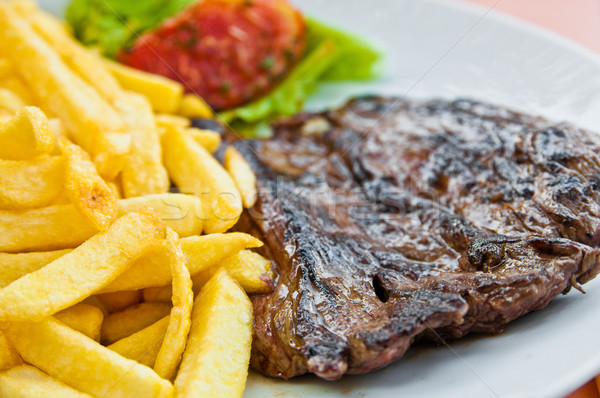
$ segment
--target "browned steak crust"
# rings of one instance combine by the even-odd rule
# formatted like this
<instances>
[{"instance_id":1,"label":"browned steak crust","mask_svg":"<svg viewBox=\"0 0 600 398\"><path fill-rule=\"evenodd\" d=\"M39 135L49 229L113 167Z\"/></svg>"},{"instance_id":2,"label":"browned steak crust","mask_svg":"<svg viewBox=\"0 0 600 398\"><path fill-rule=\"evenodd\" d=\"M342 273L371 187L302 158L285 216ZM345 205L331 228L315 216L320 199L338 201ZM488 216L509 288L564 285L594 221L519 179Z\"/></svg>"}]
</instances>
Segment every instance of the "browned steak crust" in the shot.
<instances>
[{"instance_id":1,"label":"browned steak crust","mask_svg":"<svg viewBox=\"0 0 600 398\"><path fill-rule=\"evenodd\" d=\"M544 119L469 100L415 102L392 98L362 97L340 109L322 114L300 116L274 124L276 135L272 140L236 143L258 175L259 199L245 221L245 228L262 236L280 274L273 294L254 297L256 319L252 366L268 375L289 378L309 371L330 380L347 373L363 373L377 369L402 356L415 338L457 338L469 332L498 332L513 319L543 307L555 296L592 279L599 272L600 216L600 139L568 124L553 124Z\"/></svg>"}]
</instances>

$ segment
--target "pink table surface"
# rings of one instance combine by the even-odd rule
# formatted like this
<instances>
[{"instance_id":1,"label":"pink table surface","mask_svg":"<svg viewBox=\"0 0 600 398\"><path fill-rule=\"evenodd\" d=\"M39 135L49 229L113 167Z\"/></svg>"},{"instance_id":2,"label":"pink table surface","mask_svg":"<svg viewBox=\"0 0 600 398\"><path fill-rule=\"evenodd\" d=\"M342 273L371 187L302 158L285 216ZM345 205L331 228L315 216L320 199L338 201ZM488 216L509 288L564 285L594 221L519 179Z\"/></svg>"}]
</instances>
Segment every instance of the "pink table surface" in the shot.
<instances>
[{"instance_id":1,"label":"pink table surface","mask_svg":"<svg viewBox=\"0 0 600 398\"><path fill-rule=\"evenodd\" d=\"M559 33L595 51L600 53L600 0L453 0L457 1L465 1L479 4L515 16Z\"/></svg>"}]
</instances>

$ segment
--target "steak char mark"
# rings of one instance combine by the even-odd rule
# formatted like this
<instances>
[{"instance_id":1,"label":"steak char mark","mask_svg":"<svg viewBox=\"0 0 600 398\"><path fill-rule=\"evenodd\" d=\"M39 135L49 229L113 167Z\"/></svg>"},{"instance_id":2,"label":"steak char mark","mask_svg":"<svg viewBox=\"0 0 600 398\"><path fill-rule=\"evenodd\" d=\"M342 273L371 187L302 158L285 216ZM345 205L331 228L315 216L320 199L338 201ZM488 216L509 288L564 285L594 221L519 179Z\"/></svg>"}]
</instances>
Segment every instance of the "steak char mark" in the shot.
<instances>
[{"instance_id":1,"label":"steak char mark","mask_svg":"<svg viewBox=\"0 0 600 398\"><path fill-rule=\"evenodd\" d=\"M258 176L259 199L242 224L266 241L266 253L278 266L279 279L272 294L253 297L256 324L251 366L270 376L289 378L309 371L331 381L344 375L371 372L401 357L416 338L437 340L460 337L471 332L499 333L509 321L547 305L552 298L594 278L600 270L600 139L568 124L551 124L548 120L469 100L415 102L393 98L365 97L354 100L341 109L318 114L303 114L274 124L275 136L272 140L236 142Z\"/></svg>"}]
</instances>

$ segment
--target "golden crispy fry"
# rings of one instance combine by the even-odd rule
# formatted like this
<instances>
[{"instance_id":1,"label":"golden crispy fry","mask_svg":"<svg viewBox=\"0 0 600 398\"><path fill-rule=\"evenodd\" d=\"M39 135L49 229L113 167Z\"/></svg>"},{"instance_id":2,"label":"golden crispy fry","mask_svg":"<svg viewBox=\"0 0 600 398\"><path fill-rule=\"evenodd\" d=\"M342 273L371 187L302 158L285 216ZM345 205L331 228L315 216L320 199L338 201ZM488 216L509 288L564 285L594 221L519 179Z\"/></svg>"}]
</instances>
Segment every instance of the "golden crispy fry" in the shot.
<instances>
[{"instance_id":1,"label":"golden crispy fry","mask_svg":"<svg viewBox=\"0 0 600 398\"><path fill-rule=\"evenodd\" d=\"M169 179L162 161L162 151L160 139L152 111L146 99L138 94L128 93L119 100L117 105L124 115L124 119L129 128L133 144L129 153L121 175L124 197L130 197L162 193L167 191L169 187Z\"/></svg>"},{"instance_id":2,"label":"golden crispy fry","mask_svg":"<svg viewBox=\"0 0 600 398\"><path fill-rule=\"evenodd\" d=\"M242 250L220 262L217 267L213 267L202 271L194 275L192 279L194 284L194 291L198 291L212 276L220 268L225 269L231 277L237 281L248 294L257 294L270 292L274 283L274 275L271 269L271 262L259 254L248 250Z\"/></svg>"},{"instance_id":3,"label":"golden crispy fry","mask_svg":"<svg viewBox=\"0 0 600 398\"><path fill-rule=\"evenodd\" d=\"M42 111L35 107L26 106L18 110L14 118L7 123L0 125L0 159L19 160L24 160L33 158L41 155L50 153L54 148L54 136L48 124L48 120Z\"/></svg>"},{"instance_id":4,"label":"golden crispy fry","mask_svg":"<svg viewBox=\"0 0 600 398\"><path fill-rule=\"evenodd\" d=\"M55 318L71 328L98 342L100 341L101 333L101 329L103 322L104 316L102 312L98 307L89 304L79 303L75 305L59 312L55 314Z\"/></svg>"},{"instance_id":5,"label":"golden crispy fry","mask_svg":"<svg viewBox=\"0 0 600 398\"><path fill-rule=\"evenodd\" d=\"M13 346L8 340L0 330L0 370L10 369L23 363L21 358ZM0 389L0 396L4 396L1 393L1 386Z\"/></svg>"},{"instance_id":6,"label":"golden crispy fry","mask_svg":"<svg viewBox=\"0 0 600 398\"><path fill-rule=\"evenodd\" d=\"M143 289L143 298L145 302L152 303L170 303L172 298L172 288L170 284L165 286L158 286L150 287Z\"/></svg>"},{"instance_id":7,"label":"golden crispy fry","mask_svg":"<svg viewBox=\"0 0 600 398\"><path fill-rule=\"evenodd\" d=\"M66 158L65 179L65 187L67 195L73 205L91 224L95 228L99 230L105 230L113 221L117 214L117 197L97 172L96 168L89 158L89 155L78 146L71 143L63 138L60 143L61 149Z\"/></svg>"},{"instance_id":8,"label":"golden crispy fry","mask_svg":"<svg viewBox=\"0 0 600 398\"><path fill-rule=\"evenodd\" d=\"M189 135L199 144L205 148L208 152L213 153L218 149L221 143L221 138L220 134L214 131L190 127L185 129L185 132Z\"/></svg>"},{"instance_id":9,"label":"golden crispy fry","mask_svg":"<svg viewBox=\"0 0 600 398\"><path fill-rule=\"evenodd\" d=\"M126 308L139 303L142 299L142 295L141 291L135 290L128 291L123 291L111 293L97 294L98 298L100 301L109 312L110 313L115 313L123 310Z\"/></svg>"},{"instance_id":10,"label":"golden crispy fry","mask_svg":"<svg viewBox=\"0 0 600 398\"><path fill-rule=\"evenodd\" d=\"M37 99L23 81L19 77L15 75L11 75L0 79L0 88L8 90L11 94L16 95L23 104L16 109L14 107L14 102L7 102L3 103L4 106L8 106L12 109L14 109L11 113L13 114L21 108L26 105L35 106L39 106L39 102Z\"/></svg>"},{"instance_id":11,"label":"golden crispy fry","mask_svg":"<svg viewBox=\"0 0 600 398\"><path fill-rule=\"evenodd\" d=\"M94 235L98 230L77 211L73 205L56 205L48 207L23 211L0 211L0 240L0 251L9 252L18 252L36 250L51 250L75 247ZM176 194L161 194L128 199L118 200L118 216L147 207L154 208L162 222L173 229L181 236L187 236L199 234L202 230L203 221L199 215L201 204L199 199L190 195Z\"/></svg>"},{"instance_id":12,"label":"golden crispy fry","mask_svg":"<svg viewBox=\"0 0 600 398\"><path fill-rule=\"evenodd\" d=\"M23 108L26 105L24 100L18 95L13 91L7 88L0 87L0 110L6 111L10 114L17 113L19 109Z\"/></svg>"},{"instance_id":13,"label":"golden crispy fry","mask_svg":"<svg viewBox=\"0 0 600 398\"><path fill-rule=\"evenodd\" d=\"M166 129L171 128L185 128L190 127L191 123L190 119L175 115L169 114L158 114L154 116L158 127L162 127Z\"/></svg>"},{"instance_id":14,"label":"golden crispy fry","mask_svg":"<svg viewBox=\"0 0 600 398\"><path fill-rule=\"evenodd\" d=\"M48 118L48 124L55 138L55 143L62 138L68 139L68 134L62 122L59 118ZM52 153L55 154L60 153L60 150L57 146Z\"/></svg>"},{"instance_id":15,"label":"golden crispy fry","mask_svg":"<svg viewBox=\"0 0 600 398\"><path fill-rule=\"evenodd\" d=\"M13 73L12 68L9 61L5 58L0 58L0 79L3 79L10 76Z\"/></svg>"},{"instance_id":16,"label":"golden crispy fry","mask_svg":"<svg viewBox=\"0 0 600 398\"><path fill-rule=\"evenodd\" d=\"M243 249L262 246L262 242L250 235L242 233L227 233L188 237L180 240L190 274L194 275L204 269L213 266L225 258ZM172 279L168 265L168 255L163 247L159 247L138 260L134 265L101 291L105 292L140 289L153 286L163 286L171 283Z\"/></svg>"},{"instance_id":17,"label":"golden crispy fry","mask_svg":"<svg viewBox=\"0 0 600 398\"><path fill-rule=\"evenodd\" d=\"M164 237L164 228L156 216L150 213L141 212L127 214L115 222L107 231L99 233L71 252L57 259L48 265L17 280L0 290L0 320L7 321L41 320L84 299L111 282L138 258L160 242Z\"/></svg>"},{"instance_id":18,"label":"golden crispy fry","mask_svg":"<svg viewBox=\"0 0 600 398\"><path fill-rule=\"evenodd\" d=\"M27 365L22 365L0 373L0 396L4 397L19 398L57 397L66 398L91 398L90 395L80 392L72 388L34 367Z\"/></svg>"},{"instance_id":19,"label":"golden crispy fry","mask_svg":"<svg viewBox=\"0 0 600 398\"><path fill-rule=\"evenodd\" d=\"M175 395L179 397L242 397L247 377L251 346L253 319L253 310L250 302L243 289L222 269L206 284L195 301L192 313L192 324L179 372L175 380Z\"/></svg>"},{"instance_id":20,"label":"golden crispy fry","mask_svg":"<svg viewBox=\"0 0 600 398\"><path fill-rule=\"evenodd\" d=\"M201 198L203 203L203 214L208 217L204 228L206 233L216 233L226 231L237 222L242 211L242 207L240 193L229 175L214 157L182 130L175 128L167 130L162 140L165 153L165 162L170 175L182 192L186 193L190 192Z\"/></svg>"},{"instance_id":21,"label":"golden crispy fry","mask_svg":"<svg viewBox=\"0 0 600 398\"><path fill-rule=\"evenodd\" d=\"M190 195L170 193L163 194L148 195L141 197L131 198L119 201L119 213L121 214L139 209L145 207L152 207L157 212L163 223L173 229L181 237L198 235L202 232L204 221L202 218L202 204L199 198Z\"/></svg>"},{"instance_id":22,"label":"golden crispy fry","mask_svg":"<svg viewBox=\"0 0 600 398\"><path fill-rule=\"evenodd\" d=\"M169 314L171 310L171 303L140 303L127 308L122 311L111 314L106 317L102 326L101 340L104 345L111 344L143 329L151 325Z\"/></svg>"},{"instance_id":23,"label":"golden crispy fry","mask_svg":"<svg viewBox=\"0 0 600 398\"><path fill-rule=\"evenodd\" d=\"M169 322L169 317L166 316L153 324L135 333L108 346L107 348L121 355L126 358L134 360L149 367L153 367L162 344Z\"/></svg>"},{"instance_id":24,"label":"golden crispy fry","mask_svg":"<svg viewBox=\"0 0 600 398\"><path fill-rule=\"evenodd\" d=\"M244 207L247 208L251 208L255 203L257 198L256 177L254 173L242 155L233 147L229 146L225 151L224 158L224 164L226 169L233 179L241 194Z\"/></svg>"},{"instance_id":25,"label":"golden crispy fry","mask_svg":"<svg viewBox=\"0 0 600 398\"><path fill-rule=\"evenodd\" d=\"M47 155L28 160L6 160L0 159L0 209L21 210L45 206L53 202L61 193L63 189L65 163L63 157Z\"/></svg>"},{"instance_id":26,"label":"golden crispy fry","mask_svg":"<svg viewBox=\"0 0 600 398\"><path fill-rule=\"evenodd\" d=\"M170 397L172 393L172 385L155 374L151 369L125 358L106 348L84 335L68 327L51 316L38 323L30 322L13 322L2 325L4 333L24 360L50 375L79 390L94 396L107 397Z\"/></svg>"},{"instance_id":27,"label":"golden crispy fry","mask_svg":"<svg viewBox=\"0 0 600 398\"><path fill-rule=\"evenodd\" d=\"M0 241L0 251L7 252L19 252L37 250L51 250L76 247L98 231L70 204L68 205L58 205L22 211L14 211L0 210L0 236L4 237Z\"/></svg>"},{"instance_id":28,"label":"golden crispy fry","mask_svg":"<svg viewBox=\"0 0 600 398\"><path fill-rule=\"evenodd\" d=\"M159 352L155 362L154 369L158 375L168 380L172 379L181 360L181 357L184 350L191 322L191 315L193 300L192 284L184 255L177 235L174 231L167 229L166 247L169 254L169 261L172 277L173 294L172 298L173 306L169 318L169 324Z\"/></svg>"},{"instance_id":29,"label":"golden crispy fry","mask_svg":"<svg viewBox=\"0 0 600 398\"><path fill-rule=\"evenodd\" d=\"M144 95L150 102L155 112L166 113L171 113L175 112L181 100L183 93L183 86L177 82L167 78L128 67L122 64L106 60L104 65L113 75L125 89Z\"/></svg>"},{"instance_id":30,"label":"golden crispy fry","mask_svg":"<svg viewBox=\"0 0 600 398\"><path fill-rule=\"evenodd\" d=\"M109 312L101 301L99 300L97 295L96 295L85 298L81 303L86 304L93 306L97 308L101 311L105 318L109 316Z\"/></svg>"},{"instance_id":31,"label":"golden crispy fry","mask_svg":"<svg viewBox=\"0 0 600 398\"><path fill-rule=\"evenodd\" d=\"M99 174L107 180L114 180L123 169L125 165L132 146L133 140L130 134L119 132L115 133L111 132L106 132L95 137L94 144L95 155L93 159ZM70 134L71 138L74 135Z\"/></svg>"},{"instance_id":32,"label":"golden crispy fry","mask_svg":"<svg viewBox=\"0 0 600 398\"><path fill-rule=\"evenodd\" d=\"M118 114L97 92L71 70L51 47L13 10L5 3L0 3L0 35L3 39L3 48L11 50L1 54L9 60L26 84L39 96L44 109L60 117L76 143L92 154L95 162L97 156L101 155L105 168L107 159L111 159L118 165L117 159L124 156L123 148L111 146L113 140L107 140L103 135L108 132L115 133L125 131L125 124ZM99 167L99 172L104 176L104 167Z\"/></svg>"},{"instance_id":33,"label":"golden crispy fry","mask_svg":"<svg viewBox=\"0 0 600 398\"><path fill-rule=\"evenodd\" d=\"M196 95L194 94L184 94L180 102L177 112L177 114L190 118L213 118L214 114L212 110L206 103L206 102Z\"/></svg>"},{"instance_id":34,"label":"golden crispy fry","mask_svg":"<svg viewBox=\"0 0 600 398\"><path fill-rule=\"evenodd\" d=\"M45 252L15 253L0 253L0 287L4 287L23 276L32 272L36 271L41 268L60 257L70 252L72 249L61 250Z\"/></svg>"}]
</instances>

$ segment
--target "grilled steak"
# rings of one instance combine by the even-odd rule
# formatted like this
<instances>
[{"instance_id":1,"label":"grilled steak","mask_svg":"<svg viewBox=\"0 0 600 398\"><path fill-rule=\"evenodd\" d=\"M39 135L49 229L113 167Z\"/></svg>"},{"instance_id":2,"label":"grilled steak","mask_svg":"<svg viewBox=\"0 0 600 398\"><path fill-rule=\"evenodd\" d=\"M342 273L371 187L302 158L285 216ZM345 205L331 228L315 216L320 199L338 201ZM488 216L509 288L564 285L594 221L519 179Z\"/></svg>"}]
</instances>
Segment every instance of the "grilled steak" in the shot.
<instances>
[{"instance_id":1,"label":"grilled steak","mask_svg":"<svg viewBox=\"0 0 600 398\"><path fill-rule=\"evenodd\" d=\"M594 278L600 270L600 139L568 124L553 124L544 119L469 100L416 102L365 96L340 109L320 114L305 114L274 124L274 139L236 143L258 175L259 199L242 224L244 229L259 235L266 243L266 254L276 262L280 276L272 294L254 297L255 325L252 366L267 375L287 378L310 371L327 380L378 369L401 357L415 339L457 338L471 332L498 333L509 322L529 312L543 308L554 297Z\"/></svg>"}]
</instances>

